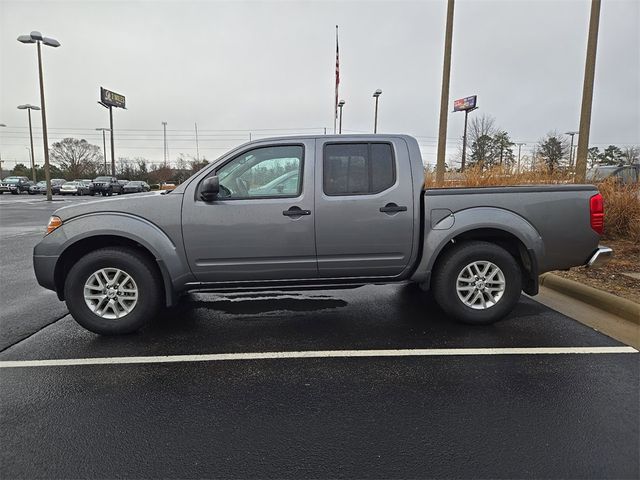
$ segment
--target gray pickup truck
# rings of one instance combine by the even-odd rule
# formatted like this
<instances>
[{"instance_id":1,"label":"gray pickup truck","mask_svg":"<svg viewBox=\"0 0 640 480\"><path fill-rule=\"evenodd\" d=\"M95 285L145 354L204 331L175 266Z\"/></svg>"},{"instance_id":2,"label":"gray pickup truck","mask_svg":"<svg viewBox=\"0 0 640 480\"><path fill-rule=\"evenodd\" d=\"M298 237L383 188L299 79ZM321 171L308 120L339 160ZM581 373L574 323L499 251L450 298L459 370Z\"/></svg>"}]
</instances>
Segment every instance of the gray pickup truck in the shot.
<instances>
[{"instance_id":1,"label":"gray pickup truck","mask_svg":"<svg viewBox=\"0 0 640 480\"><path fill-rule=\"evenodd\" d=\"M50 220L45 238L34 248L34 268L39 283L65 300L73 317L84 327L100 334L119 334L135 331L151 320L161 307L175 305L182 293L197 290L222 292L276 289L340 288L413 281L425 290L431 289L438 304L449 316L473 324L489 324L509 314L523 291L534 296L538 291L538 277L542 272L582 265L595 267L607 261L612 250L598 245L604 222L603 199L593 185L575 185L423 189L423 164L416 139L405 135L341 135L274 138L251 142L234 149L188 179L173 191L102 200L60 208Z\"/></svg>"}]
</instances>

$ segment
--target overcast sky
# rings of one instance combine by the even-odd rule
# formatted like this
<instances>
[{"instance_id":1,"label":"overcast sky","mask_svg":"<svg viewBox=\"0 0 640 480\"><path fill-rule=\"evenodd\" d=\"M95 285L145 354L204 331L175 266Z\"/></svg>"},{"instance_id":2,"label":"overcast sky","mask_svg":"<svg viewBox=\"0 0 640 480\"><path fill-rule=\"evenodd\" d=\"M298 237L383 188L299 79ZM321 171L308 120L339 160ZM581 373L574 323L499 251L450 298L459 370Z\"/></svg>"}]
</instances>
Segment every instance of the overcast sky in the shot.
<instances>
[{"instance_id":1,"label":"overcast sky","mask_svg":"<svg viewBox=\"0 0 640 480\"><path fill-rule=\"evenodd\" d=\"M69 136L84 138L101 146L103 137L94 128L108 126L108 112L97 104L100 85L126 96L127 110L114 110L116 157L144 157L156 162L162 161L162 121L168 122L168 143L172 160L180 153L195 155L194 122L200 130L200 155L212 159L247 139L273 134L333 131L335 24L340 26L341 98L345 99L343 132L370 132L373 125L373 90L380 88L379 132L408 133L417 136L427 163L434 164L441 82L446 1L295 1L287 2L197 1L53 1L45 2L0 0L0 124L0 151L6 167L28 159L27 113L15 108L22 103L39 104L35 46L17 43L16 36L37 30L62 42L61 48L43 48L47 114L51 142ZM514 140L531 144L551 130L562 132L578 129L590 4L589 0L515 1L457 0L455 14L450 100L477 93L480 112L492 115ZM640 144L640 0L606 0L602 4L590 145ZM454 152L463 127L463 113L449 115L449 152ZM36 114L36 163L42 163L41 120Z\"/></svg>"}]
</instances>

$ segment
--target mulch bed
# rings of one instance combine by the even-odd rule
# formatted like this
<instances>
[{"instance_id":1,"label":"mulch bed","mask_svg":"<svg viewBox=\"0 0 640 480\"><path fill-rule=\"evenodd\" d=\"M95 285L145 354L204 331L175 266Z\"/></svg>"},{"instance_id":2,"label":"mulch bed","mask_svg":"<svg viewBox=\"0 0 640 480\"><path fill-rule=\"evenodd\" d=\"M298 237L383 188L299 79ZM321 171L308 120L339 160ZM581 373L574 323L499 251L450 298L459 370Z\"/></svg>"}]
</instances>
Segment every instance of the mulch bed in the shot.
<instances>
[{"instance_id":1,"label":"mulch bed","mask_svg":"<svg viewBox=\"0 0 640 480\"><path fill-rule=\"evenodd\" d=\"M599 269L591 269L583 267L576 267L566 271L558 271L552 272L558 275L605 291L636 302L640 304L640 281L623 275L622 272L640 272L640 246L635 242L626 240L602 238L601 245L611 247L614 251L614 256L607 265Z\"/></svg>"}]
</instances>

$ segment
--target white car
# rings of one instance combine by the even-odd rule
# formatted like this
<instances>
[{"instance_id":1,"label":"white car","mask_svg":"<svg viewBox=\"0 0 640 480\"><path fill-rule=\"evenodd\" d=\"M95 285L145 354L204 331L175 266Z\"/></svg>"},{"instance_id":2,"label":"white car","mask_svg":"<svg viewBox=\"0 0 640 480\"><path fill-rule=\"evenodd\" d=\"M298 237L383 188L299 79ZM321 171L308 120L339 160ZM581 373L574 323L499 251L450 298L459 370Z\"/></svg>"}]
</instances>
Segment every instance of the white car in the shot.
<instances>
[{"instance_id":1,"label":"white car","mask_svg":"<svg viewBox=\"0 0 640 480\"><path fill-rule=\"evenodd\" d=\"M78 181L73 181L71 182L67 182L63 184L60 188L60 195L83 195L89 193L89 187L82 182Z\"/></svg>"}]
</instances>

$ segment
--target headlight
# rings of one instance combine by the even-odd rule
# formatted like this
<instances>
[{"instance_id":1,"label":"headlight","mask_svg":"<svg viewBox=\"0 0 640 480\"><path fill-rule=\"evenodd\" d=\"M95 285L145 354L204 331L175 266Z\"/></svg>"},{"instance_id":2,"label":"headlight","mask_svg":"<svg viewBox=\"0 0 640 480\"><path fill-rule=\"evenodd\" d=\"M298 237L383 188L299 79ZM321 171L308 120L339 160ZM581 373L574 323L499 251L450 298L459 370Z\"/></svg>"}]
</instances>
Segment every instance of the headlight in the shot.
<instances>
[{"instance_id":1,"label":"headlight","mask_svg":"<svg viewBox=\"0 0 640 480\"><path fill-rule=\"evenodd\" d=\"M63 222L62 221L60 217L56 216L51 216L48 223L46 235L47 235L51 233L56 229L61 226Z\"/></svg>"}]
</instances>

